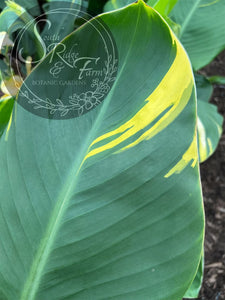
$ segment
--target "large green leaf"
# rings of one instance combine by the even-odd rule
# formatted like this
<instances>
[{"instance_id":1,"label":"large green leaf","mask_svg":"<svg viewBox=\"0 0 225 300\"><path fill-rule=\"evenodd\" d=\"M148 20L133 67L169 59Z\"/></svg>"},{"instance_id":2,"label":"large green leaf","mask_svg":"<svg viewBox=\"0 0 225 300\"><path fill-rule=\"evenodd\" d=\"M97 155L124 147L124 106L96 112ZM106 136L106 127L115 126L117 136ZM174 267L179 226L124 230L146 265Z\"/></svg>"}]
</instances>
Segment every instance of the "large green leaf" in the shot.
<instances>
[{"instance_id":1,"label":"large green leaf","mask_svg":"<svg viewBox=\"0 0 225 300\"><path fill-rule=\"evenodd\" d=\"M197 94L198 102L197 100L198 116L198 120L197 124L198 132L198 138L199 156L200 162L204 162L207 159L213 154L217 147L222 134L222 130L223 118L217 111L217 107L214 105L208 102L212 94L213 88L210 82L203 76L196 74L195 78L197 90Z\"/></svg>"},{"instance_id":2,"label":"large green leaf","mask_svg":"<svg viewBox=\"0 0 225 300\"><path fill-rule=\"evenodd\" d=\"M202 251L204 221L198 162L196 131L196 103L193 77L189 61L181 45L158 14L139 0L128 7L99 17L110 29L118 46L119 64L117 77L113 87L103 102L87 113L76 118L65 120L51 120L36 116L18 105L16 121L12 123L7 142L0 140L0 185L1 195L0 224L1 248L0 281L2 298L7 300L92 299L129 299L180 300L188 289L197 271ZM33 80L49 79L49 55L35 68L26 81L27 86L31 86ZM92 20L64 40L63 44L69 48L77 41L87 36ZM42 96L51 97L55 89L46 87L38 90ZM91 57L97 48L85 47ZM74 71L68 69L67 78L74 79ZM66 87L61 92L68 96Z\"/></svg>"},{"instance_id":3,"label":"large green leaf","mask_svg":"<svg viewBox=\"0 0 225 300\"><path fill-rule=\"evenodd\" d=\"M225 47L225 40L224 36L225 28L225 20L224 16L225 10L225 0L179 0L171 13L171 18L177 23L181 25L180 35L179 37L181 41L188 53L194 69L197 70L206 65L214 59L218 53L222 51Z\"/></svg>"}]
</instances>

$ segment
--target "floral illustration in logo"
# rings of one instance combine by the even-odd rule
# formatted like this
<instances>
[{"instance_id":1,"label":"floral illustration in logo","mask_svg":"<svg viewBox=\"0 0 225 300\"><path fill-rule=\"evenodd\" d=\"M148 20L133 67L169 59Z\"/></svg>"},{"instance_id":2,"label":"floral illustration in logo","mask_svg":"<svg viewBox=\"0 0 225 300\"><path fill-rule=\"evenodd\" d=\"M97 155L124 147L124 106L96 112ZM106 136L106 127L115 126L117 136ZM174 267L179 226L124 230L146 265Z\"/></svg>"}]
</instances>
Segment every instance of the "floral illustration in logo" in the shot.
<instances>
[{"instance_id":1,"label":"floral illustration in logo","mask_svg":"<svg viewBox=\"0 0 225 300\"><path fill-rule=\"evenodd\" d=\"M104 101L111 89L115 81L118 68L118 54L116 44L112 34L106 24L100 19L91 18L82 12L80 7L76 5L65 7L64 2L61 3L57 1L49 6L49 10L35 20L33 19L22 28L12 52L15 55L14 60L17 67L16 73L24 79L24 69L27 76L23 82L17 98L17 103L30 112L43 118L58 119L69 119L81 116L94 109ZM34 53L28 56L25 47L27 36L34 38L33 44L38 46L38 56ZM87 21L78 31L73 21L69 20L72 14L74 19L86 15ZM63 27L57 27L57 18L61 18L65 21ZM42 31L38 30L38 25L45 27Z\"/></svg>"}]
</instances>

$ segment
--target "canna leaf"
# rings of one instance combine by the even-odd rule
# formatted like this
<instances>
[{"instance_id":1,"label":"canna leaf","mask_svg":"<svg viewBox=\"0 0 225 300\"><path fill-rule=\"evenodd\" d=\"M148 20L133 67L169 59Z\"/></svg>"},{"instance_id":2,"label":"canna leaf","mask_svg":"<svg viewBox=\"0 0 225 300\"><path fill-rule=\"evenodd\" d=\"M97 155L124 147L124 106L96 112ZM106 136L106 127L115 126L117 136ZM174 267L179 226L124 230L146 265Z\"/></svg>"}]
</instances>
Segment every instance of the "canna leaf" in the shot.
<instances>
[{"instance_id":1,"label":"canna leaf","mask_svg":"<svg viewBox=\"0 0 225 300\"><path fill-rule=\"evenodd\" d=\"M213 154L217 147L222 134L223 117L217 112L217 107L214 105L204 101L198 100L197 104L198 106L198 134L199 152L200 162L204 162L207 159Z\"/></svg>"},{"instance_id":2,"label":"canna leaf","mask_svg":"<svg viewBox=\"0 0 225 300\"><path fill-rule=\"evenodd\" d=\"M14 103L14 99L18 92L18 89L21 87L22 83L22 78L17 75L14 76L6 80L4 77L4 73L0 73L1 81L0 88L1 88L0 92L4 94L0 97L0 137L2 136L8 124L8 126L7 133L10 128L12 120L12 114Z\"/></svg>"},{"instance_id":3,"label":"canna leaf","mask_svg":"<svg viewBox=\"0 0 225 300\"><path fill-rule=\"evenodd\" d=\"M222 134L223 117L217 112L217 107L214 105L208 102L212 94L213 89L211 84L208 79L203 76L196 74L195 77L197 89L197 94L198 102L197 100L198 118L197 124L198 130L198 138L199 156L200 162L204 162L207 159L213 154L217 147Z\"/></svg>"},{"instance_id":4,"label":"canna leaf","mask_svg":"<svg viewBox=\"0 0 225 300\"><path fill-rule=\"evenodd\" d=\"M41 12L40 11L38 3L38 0L28 0L30 1L24 0L16 0L16 3L28 10L33 10L31 11L35 13L32 15L37 15ZM0 4L0 8L3 9L7 6L6 5L5 1L2 0Z\"/></svg>"},{"instance_id":5,"label":"canna leaf","mask_svg":"<svg viewBox=\"0 0 225 300\"><path fill-rule=\"evenodd\" d=\"M180 30L180 25L175 23L172 19L168 17L169 14L173 8L177 1L178 0L150 0L145 2L150 6L152 7L160 13L174 32L178 37ZM106 12L121 8L125 6L134 2L134 0L111 0L106 3L104 10Z\"/></svg>"},{"instance_id":6,"label":"canna leaf","mask_svg":"<svg viewBox=\"0 0 225 300\"><path fill-rule=\"evenodd\" d=\"M1 12L0 17L0 31L2 32L6 32L10 34L11 34L15 31L23 27L24 25L24 23L20 20L18 19L18 15L8 7L7 7Z\"/></svg>"},{"instance_id":7,"label":"canna leaf","mask_svg":"<svg viewBox=\"0 0 225 300\"><path fill-rule=\"evenodd\" d=\"M75 30L75 22L80 16L80 18L84 17L83 21L87 21L84 16L87 10L87 6L88 4L87 0L81 0L77 1L71 0L59 0L53 1L49 0L43 7L47 18L47 21L44 29L41 34L41 36L47 49L52 43L58 43L70 33Z\"/></svg>"},{"instance_id":8,"label":"canna leaf","mask_svg":"<svg viewBox=\"0 0 225 300\"><path fill-rule=\"evenodd\" d=\"M121 1L115 0L110 0L105 4L104 9L105 13L106 12L118 9L133 3L136 1L132 0L119 0Z\"/></svg>"},{"instance_id":9,"label":"canna leaf","mask_svg":"<svg viewBox=\"0 0 225 300\"><path fill-rule=\"evenodd\" d=\"M0 32L0 54L1 54L5 47L12 47L14 45L12 41L10 39L7 33L3 31L4 32Z\"/></svg>"},{"instance_id":10,"label":"canna leaf","mask_svg":"<svg viewBox=\"0 0 225 300\"><path fill-rule=\"evenodd\" d=\"M212 95L213 91L213 87L209 80L205 77L204 76L199 74L195 74L195 80L197 91L197 96L198 100L204 101L208 103Z\"/></svg>"},{"instance_id":11,"label":"canna leaf","mask_svg":"<svg viewBox=\"0 0 225 300\"><path fill-rule=\"evenodd\" d=\"M13 38L12 33L19 32L16 37L17 41L20 45L22 51L22 55L25 61L27 56L34 55L35 59L40 59L43 55L44 50L43 49L43 42L39 34L37 25L35 20L25 8L13 1L9 0L10 1L6 1L7 6L3 10L0 15L0 31L5 31L9 36ZM22 29L26 28L26 30Z\"/></svg>"},{"instance_id":12,"label":"canna leaf","mask_svg":"<svg viewBox=\"0 0 225 300\"><path fill-rule=\"evenodd\" d=\"M104 100L92 110L75 118L64 120L45 119L30 113L18 104L17 117L10 129L7 141L0 139L0 181L1 197L0 240L1 254L0 277L1 293L6 300L61 299L128 299L181 300L190 285L197 271L202 251L204 220L197 151L196 126L196 103L194 81L190 63L182 46L162 18L141 0L125 8L102 15L84 25L67 37L62 42L68 49L83 37L87 37L94 20L103 20L112 33L118 49L119 59L118 72L114 85ZM31 88L33 80L50 80L49 68L50 54L31 73L24 83ZM32 91L48 99L51 111L51 100L59 93L59 89L46 86ZM97 48L95 44L86 48L87 57L93 57ZM73 88L60 87L60 92L66 98ZM66 79L74 79L74 70L67 68ZM25 88L24 84L18 98L19 104Z\"/></svg>"},{"instance_id":13,"label":"canna leaf","mask_svg":"<svg viewBox=\"0 0 225 300\"><path fill-rule=\"evenodd\" d=\"M157 10L164 18L167 17L172 10L178 0L149 0L144 2L148 3L147 4ZM109 11L121 8L134 2L136 1L134 0L111 0L107 2L105 6L104 11Z\"/></svg>"},{"instance_id":14,"label":"canna leaf","mask_svg":"<svg viewBox=\"0 0 225 300\"><path fill-rule=\"evenodd\" d=\"M225 39L223 38L225 30L225 20L224 16L225 8L225 0L179 0L172 11L170 17L178 24L180 24L181 28L179 38L187 51L192 63L194 70L198 70L212 61L225 47Z\"/></svg>"},{"instance_id":15,"label":"canna leaf","mask_svg":"<svg viewBox=\"0 0 225 300\"><path fill-rule=\"evenodd\" d=\"M220 76L216 75L218 76L213 76L207 77L208 81L213 84L225 84L225 76Z\"/></svg>"}]
</instances>

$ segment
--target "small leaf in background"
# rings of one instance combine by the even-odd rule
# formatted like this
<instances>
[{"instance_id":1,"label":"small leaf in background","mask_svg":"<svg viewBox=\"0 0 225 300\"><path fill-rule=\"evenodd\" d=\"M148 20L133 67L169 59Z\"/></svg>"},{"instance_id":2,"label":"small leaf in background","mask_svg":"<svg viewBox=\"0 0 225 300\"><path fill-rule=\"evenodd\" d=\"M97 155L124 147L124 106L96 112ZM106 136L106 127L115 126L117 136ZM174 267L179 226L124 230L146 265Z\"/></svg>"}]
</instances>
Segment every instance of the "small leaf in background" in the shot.
<instances>
[{"instance_id":1,"label":"small leaf in background","mask_svg":"<svg viewBox=\"0 0 225 300\"><path fill-rule=\"evenodd\" d=\"M44 10L47 20L46 24L41 34L43 40L47 49L48 49L48 46L55 44L53 43L58 43L75 29L75 22L78 18L83 16L87 9L85 5L88 1L72 1L68 0L64 1L63 0L59 1L50 1L42 6Z\"/></svg>"},{"instance_id":2,"label":"small leaf in background","mask_svg":"<svg viewBox=\"0 0 225 300\"><path fill-rule=\"evenodd\" d=\"M32 9L32 13L33 12L35 13L31 15L39 15L40 13L39 5L38 0L16 0L16 3L28 10ZM0 4L0 8L3 9L5 8L7 4L6 4L4 0L1 0Z\"/></svg>"},{"instance_id":3,"label":"small leaf in background","mask_svg":"<svg viewBox=\"0 0 225 300\"><path fill-rule=\"evenodd\" d=\"M31 55L35 54L35 56L40 56L40 43L38 40L38 31L35 32L35 21L25 8L12 1L6 1L7 6L3 10L0 15L0 29L7 32L7 33L13 41L15 37L14 33L17 32L17 42L19 41L20 45L24 55ZM23 27L28 26L27 30L23 35L19 35L19 33L23 32Z\"/></svg>"},{"instance_id":4,"label":"small leaf in background","mask_svg":"<svg viewBox=\"0 0 225 300\"><path fill-rule=\"evenodd\" d=\"M209 76L211 77L207 77L208 81L212 84L219 84L224 85L225 83L225 77L223 76Z\"/></svg>"},{"instance_id":5,"label":"small leaf in background","mask_svg":"<svg viewBox=\"0 0 225 300\"><path fill-rule=\"evenodd\" d=\"M167 17L172 10L178 0L147 0L149 1L145 1L147 5L157 10L164 18ZM107 2L104 8L104 11L108 11L118 9L125 6L135 2L135 0L111 0ZM170 22L175 24L175 22L172 21Z\"/></svg>"},{"instance_id":6,"label":"small leaf in background","mask_svg":"<svg viewBox=\"0 0 225 300\"><path fill-rule=\"evenodd\" d=\"M5 31L6 32L10 35L15 31L20 28L24 25L24 22L22 21L19 22L21 23L15 22L18 20L18 16L15 11L8 7L7 7L1 12L0 17L0 27L1 31Z\"/></svg>"},{"instance_id":7,"label":"small leaf in background","mask_svg":"<svg viewBox=\"0 0 225 300\"><path fill-rule=\"evenodd\" d=\"M7 32L3 31L4 32L0 32L0 54L1 54L4 48L7 47L11 47L15 44L10 40L8 33L7 35Z\"/></svg>"},{"instance_id":8,"label":"small leaf in background","mask_svg":"<svg viewBox=\"0 0 225 300\"><path fill-rule=\"evenodd\" d=\"M197 105L198 119L197 126L199 154L200 162L204 162L207 159L213 154L216 149L222 134L222 130L223 118L217 111L217 107L213 104L209 103L210 98L212 94L213 89L212 85L207 78L199 74L195 74L195 79L197 91Z\"/></svg>"},{"instance_id":9,"label":"small leaf in background","mask_svg":"<svg viewBox=\"0 0 225 300\"><path fill-rule=\"evenodd\" d=\"M150 6L152 7L159 12L166 21L171 28L178 37L180 33L180 25L174 22L169 16L170 13L174 7L178 0L156 0L158 1L152 0L148 0L146 3Z\"/></svg>"},{"instance_id":10,"label":"small leaf in background","mask_svg":"<svg viewBox=\"0 0 225 300\"><path fill-rule=\"evenodd\" d=\"M11 75L11 70L10 72L9 67L5 58L1 59L0 60L0 80L2 80L10 77Z\"/></svg>"},{"instance_id":11,"label":"small leaf in background","mask_svg":"<svg viewBox=\"0 0 225 300\"><path fill-rule=\"evenodd\" d=\"M105 13L106 12L121 8L135 2L135 0L110 0L105 4L104 9Z\"/></svg>"},{"instance_id":12,"label":"small leaf in background","mask_svg":"<svg viewBox=\"0 0 225 300\"><path fill-rule=\"evenodd\" d=\"M203 162L211 156L217 148L222 132L223 117L217 112L217 108L216 106L205 101L198 100L197 102L198 110L198 121L197 125L198 131L198 138L199 152L200 162Z\"/></svg>"},{"instance_id":13,"label":"small leaf in background","mask_svg":"<svg viewBox=\"0 0 225 300\"><path fill-rule=\"evenodd\" d=\"M11 96L16 96L18 94L19 90L23 83L23 79L20 76L16 75L6 80L2 80L1 85L1 87L0 87L3 94Z\"/></svg>"},{"instance_id":14,"label":"small leaf in background","mask_svg":"<svg viewBox=\"0 0 225 300\"><path fill-rule=\"evenodd\" d=\"M168 16L170 12L171 12L178 0L156 0L158 1L152 0L148 0L146 3L150 6L157 10L163 17Z\"/></svg>"},{"instance_id":15,"label":"small leaf in background","mask_svg":"<svg viewBox=\"0 0 225 300\"><path fill-rule=\"evenodd\" d=\"M7 96L5 95L0 98L0 137L2 136L9 122L12 112L14 104L14 100L11 96Z\"/></svg>"},{"instance_id":16,"label":"small leaf in background","mask_svg":"<svg viewBox=\"0 0 225 300\"><path fill-rule=\"evenodd\" d=\"M179 36L180 32L180 28L181 28L179 24L175 23L172 19L167 16L164 16L164 18L177 37Z\"/></svg>"},{"instance_id":17,"label":"small leaf in background","mask_svg":"<svg viewBox=\"0 0 225 300\"><path fill-rule=\"evenodd\" d=\"M213 91L213 87L209 80L204 76L199 74L195 73L195 80L197 91L197 99L202 101L209 102L210 99L212 95Z\"/></svg>"}]
</instances>

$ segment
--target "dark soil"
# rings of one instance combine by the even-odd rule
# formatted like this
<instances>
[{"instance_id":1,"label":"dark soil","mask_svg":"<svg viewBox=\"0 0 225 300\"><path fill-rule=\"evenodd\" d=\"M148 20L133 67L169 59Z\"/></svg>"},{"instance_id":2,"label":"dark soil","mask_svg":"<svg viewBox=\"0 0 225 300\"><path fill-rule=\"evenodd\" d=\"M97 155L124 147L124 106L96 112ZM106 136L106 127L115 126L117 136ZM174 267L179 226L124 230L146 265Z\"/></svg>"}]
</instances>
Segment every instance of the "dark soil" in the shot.
<instances>
[{"instance_id":1,"label":"dark soil","mask_svg":"<svg viewBox=\"0 0 225 300\"><path fill-rule=\"evenodd\" d=\"M217 149L213 156L201 165L201 173L206 219L205 255L205 267L203 285L198 299L205 300L225 300L225 123L223 124L224 132ZM200 72L209 75L221 75L225 76L225 50L209 65ZM218 106L218 111L225 117L225 85L215 85L211 101Z\"/></svg>"}]
</instances>

